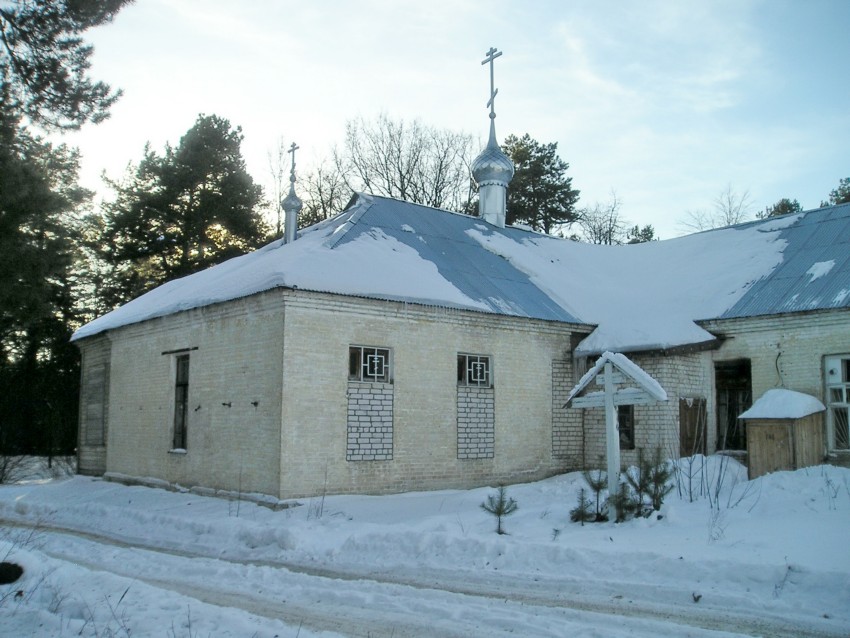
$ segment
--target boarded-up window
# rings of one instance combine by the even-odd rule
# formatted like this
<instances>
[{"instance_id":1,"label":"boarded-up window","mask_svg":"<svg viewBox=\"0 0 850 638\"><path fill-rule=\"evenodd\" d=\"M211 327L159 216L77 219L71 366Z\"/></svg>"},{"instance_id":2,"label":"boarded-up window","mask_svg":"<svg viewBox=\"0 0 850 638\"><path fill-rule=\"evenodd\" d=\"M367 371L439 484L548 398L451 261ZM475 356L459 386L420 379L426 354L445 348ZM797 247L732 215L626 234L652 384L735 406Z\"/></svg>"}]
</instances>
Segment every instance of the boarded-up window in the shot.
<instances>
[{"instance_id":1,"label":"boarded-up window","mask_svg":"<svg viewBox=\"0 0 850 638\"><path fill-rule=\"evenodd\" d=\"M105 423L107 367L103 364L87 366L83 381L83 395L84 399L83 416L83 443L87 445L100 446L105 444Z\"/></svg>"}]
</instances>

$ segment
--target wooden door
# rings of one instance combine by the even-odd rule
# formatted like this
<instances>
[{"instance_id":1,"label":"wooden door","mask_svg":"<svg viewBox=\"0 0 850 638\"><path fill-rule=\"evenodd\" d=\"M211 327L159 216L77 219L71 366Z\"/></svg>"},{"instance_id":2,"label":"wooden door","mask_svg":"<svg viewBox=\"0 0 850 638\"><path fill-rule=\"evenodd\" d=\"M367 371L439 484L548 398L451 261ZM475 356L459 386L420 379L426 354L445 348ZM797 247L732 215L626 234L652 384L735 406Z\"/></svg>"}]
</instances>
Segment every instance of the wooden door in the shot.
<instances>
[{"instance_id":1,"label":"wooden door","mask_svg":"<svg viewBox=\"0 0 850 638\"><path fill-rule=\"evenodd\" d=\"M680 456L685 457L697 454L706 454L707 445L706 440L706 398L681 398L679 402L680 444Z\"/></svg>"}]
</instances>

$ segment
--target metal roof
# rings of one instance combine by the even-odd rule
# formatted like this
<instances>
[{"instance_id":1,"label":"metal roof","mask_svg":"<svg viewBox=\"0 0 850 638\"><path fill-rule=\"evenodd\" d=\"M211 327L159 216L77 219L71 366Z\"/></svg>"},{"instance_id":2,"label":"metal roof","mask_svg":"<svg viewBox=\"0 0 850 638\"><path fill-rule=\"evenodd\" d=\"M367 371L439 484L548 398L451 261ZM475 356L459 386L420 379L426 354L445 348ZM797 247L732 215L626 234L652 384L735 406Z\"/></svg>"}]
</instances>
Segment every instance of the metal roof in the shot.
<instances>
[{"instance_id":1,"label":"metal roof","mask_svg":"<svg viewBox=\"0 0 850 638\"><path fill-rule=\"evenodd\" d=\"M514 267L510 262L488 250L465 231L475 228L482 233L499 233L517 239L528 236L529 231L513 228L499 228L485 223L478 218L446 211L437 211L431 207L375 196L367 196L370 201L369 205L351 221L343 236L334 238L334 247L354 241L363 234L378 228L387 235L412 248L425 260L434 264L442 276L466 296L486 306L493 313L572 323L584 323L565 310L531 282L528 275ZM417 301L416 281L410 281L409 301Z\"/></svg>"},{"instance_id":2,"label":"metal roof","mask_svg":"<svg viewBox=\"0 0 850 638\"><path fill-rule=\"evenodd\" d=\"M773 271L759 281L754 282L744 296L719 318L737 318L805 311L850 308L850 203L813 210L802 214L796 222L781 231L779 238L787 243L782 252L782 261ZM750 223L752 225L769 224L770 220Z\"/></svg>"},{"instance_id":3,"label":"metal roof","mask_svg":"<svg viewBox=\"0 0 850 638\"><path fill-rule=\"evenodd\" d=\"M520 228L494 226L478 218L384 197L360 194L340 215L300 232L298 242L276 241L261 249L159 287L77 330L74 340L128 324L243 297L276 288L291 288L414 303L599 327L578 349L642 349L698 343L710 337L695 321L834 309L850 309L850 203L639 246L602 247L561 240ZM701 281L706 283L695 291L687 289Z\"/></svg>"}]
</instances>

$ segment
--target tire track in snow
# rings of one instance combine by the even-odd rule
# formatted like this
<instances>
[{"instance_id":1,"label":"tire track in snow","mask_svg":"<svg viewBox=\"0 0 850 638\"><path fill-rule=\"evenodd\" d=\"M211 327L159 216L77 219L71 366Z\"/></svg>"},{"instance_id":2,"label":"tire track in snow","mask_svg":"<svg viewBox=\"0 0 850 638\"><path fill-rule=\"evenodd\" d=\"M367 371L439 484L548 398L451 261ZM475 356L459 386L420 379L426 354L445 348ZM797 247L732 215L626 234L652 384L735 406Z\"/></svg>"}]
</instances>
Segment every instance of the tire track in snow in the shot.
<instances>
[{"instance_id":1,"label":"tire track in snow","mask_svg":"<svg viewBox=\"0 0 850 638\"><path fill-rule=\"evenodd\" d=\"M275 561L233 558L200 551L165 547L141 540L125 541L108 535L42 523L40 530L120 550L156 554L181 560L200 559L243 569L275 570L277 582L298 579L293 585L305 593L302 600L274 600L265 595L249 594L235 589L201 586L187 578L143 575L129 567L130 562L117 571L114 562L98 559L96 550L85 559L66 550L42 548L44 554L95 570L113 573L215 605L235 607L260 616L279 619L320 631L332 631L351 636L422 636L437 631L439 636L501 635L563 635L564 624L601 629L624 630L624 621L631 622L630 635L641 636L771 636L777 638L838 638L847 634L800 624L781 617L753 617L716 607L689 609L632 596L618 598L612 593L626 588L616 583L596 583L597 594L582 593L587 584L575 578L519 578L515 575L453 571L428 568L381 570L320 566L285 560ZM519 615L539 619L535 630L500 629L495 604L508 613L503 620ZM450 626L435 627L433 619L439 617L446 604L453 610L460 604L446 597L463 596L464 617L451 619ZM0 518L0 523L20 527L32 526ZM375 598L381 606L379 615L369 610L375 605L369 598ZM369 584L368 593L358 592L357 583ZM154 564L149 556L143 561Z\"/></svg>"}]
</instances>

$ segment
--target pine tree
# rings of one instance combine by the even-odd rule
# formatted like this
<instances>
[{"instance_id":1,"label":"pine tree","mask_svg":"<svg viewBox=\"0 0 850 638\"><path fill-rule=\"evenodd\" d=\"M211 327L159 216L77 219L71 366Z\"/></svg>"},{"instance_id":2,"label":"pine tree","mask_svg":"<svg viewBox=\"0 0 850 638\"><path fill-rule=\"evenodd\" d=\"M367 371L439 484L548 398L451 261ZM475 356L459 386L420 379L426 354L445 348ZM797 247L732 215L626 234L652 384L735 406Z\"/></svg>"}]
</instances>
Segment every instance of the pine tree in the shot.
<instances>
[{"instance_id":1,"label":"pine tree","mask_svg":"<svg viewBox=\"0 0 850 638\"><path fill-rule=\"evenodd\" d=\"M554 232L560 226L570 224L578 219L576 204L579 198L579 191L572 188L572 178L565 175L570 165L557 156L557 143L541 144L526 134L519 138L514 135L508 136L502 146L504 152L515 165L515 173L509 188L506 215L506 224L523 223L546 233Z\"/></svg>"},{"instance_id":2,"label":"pine tree","mask_svg":"<svg viewBox=\"0 0 850 638\"><path fill-rule=\"evenodd\" d=\"M107 117L109 109L121 94L102 82L96 82L88 77L92 47L84 43L80 34L90 28L109 22L130 0L18 0L0 5L0 31L3 45L0 49L0 87L8 100L4 105L39 126L56 129L76 129L86 122L99 122Z\"/></svg>"},{"instance_id":3,"label":"pine tree","mask_svg":"<svg viewBox=\"0 0 850 638\"><path fill-rule=\"evenodd\" d=\"M103 224L103 233L90 247L113 269L110 303L114 305L132 298L162 283L193 273L262 245L269 239L269 232L260 216L261 189L247 172L241 152L242 133L239 127L232 129L228 120L215 116L200 115L195 124L182 138L176 148L167 145L164 153L159 155L146 146L143 158L131 176L123 183L113 183L117 198L110 203ZM94 219L89 222L97 225L100 220Z\"/></svg>"},{"instance_id":4,"label":"pine tree","mask_svg":"<svg viewBox=\"0 0 850 638\"><path fill-rule=\"evenodd\" d=\"M78 364L76 349L69 344L70 326L75 317L72 297L74 229L69 223L69 215L89 194L77 186L78 155L63 145L53 146L32 135L23 127L12 109L2 108L0 112L0 388L0 453L48 453L60 449L71 451L74 445Z\"/></svg>"},{"instance_id":5,"label":"pine tree","mask_svg":"<svg viewBox=\"0 0 850 638\"><path fill-rule=\"evenodd\" d=\"M673 474L673 469L672 464L663 459L660 447L656 447L651 465L648 469L649 479L649 495L653 510L657 511L661 509L664 499L672 490L675 487L671 481Z\"/></svg>"},{"instance_id":6,"label":"pine tree","mask_svg":"<svg viewBox=\"0 0 850 638\"><path fill-rule=\"evenodd\" d=\"M607 512L603 511L605 504L601 497L602 493L607 487L607 473L601 470L596 470L595 473L589 470L585 470L582 475L595 496L595 520L599 522L607 520Z\"/></svg>"},{"instance_id":7,"label":"pine tree","mask_svg":"<svg viewBox=\"0 0 850 638\"><path fill-rule=\"evenodd\" d=\"M850 202L850 177L840 178L838 187L837 187L830 192L828 200L821 203L821 206L836 205Z\"/></svg>"},{"instance_id":8,"label":"pine tree","mask_svg":"<svg viewBox=\"0 0 850 638\"><path fill-rule=\"evenodd\" d=\"M577 500L577 505L574 509L570 510L570 520L573 522L580 522L583 527L586 522L595 522L598 518L598 499L597 502L597 513L593 513L591 501L587 498L585 488L580 488Z\"/></svg>"},{"instance_id":9,"label":"pine tree","mask_svg":"<svg viewBox=\"0 0 850 638\"><path fill-rule=\"evenodd\" d=\"M497 494L488 496L486 501L481 503L480 507L497 518L497 534L502 535L506 533L503 528L503 518L512 514L519 508L514 499L507 497L507 492L505 486L499 486Z\"/></svg>"}]
</instances>

